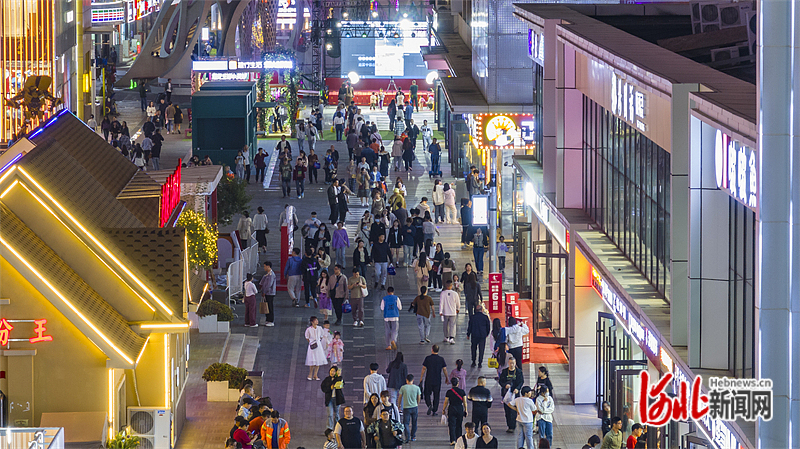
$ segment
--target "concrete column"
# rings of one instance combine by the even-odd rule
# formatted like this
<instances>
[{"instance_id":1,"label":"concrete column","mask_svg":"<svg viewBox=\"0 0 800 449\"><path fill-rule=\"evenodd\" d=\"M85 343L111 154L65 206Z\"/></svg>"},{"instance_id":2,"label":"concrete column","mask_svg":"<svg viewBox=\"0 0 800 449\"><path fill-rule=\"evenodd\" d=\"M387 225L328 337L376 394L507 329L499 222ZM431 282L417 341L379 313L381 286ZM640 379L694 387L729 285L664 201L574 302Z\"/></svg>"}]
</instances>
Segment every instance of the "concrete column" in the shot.
<instances>
[{"instance_id":1,"label":"concrete column","mask_svg":"<svg viewBox=\"0 0 800 449\"><path fill-rule=\"evenodd\" d=\"M666 295L671 305L670 310L671 342L673 346L688 346L689 288L688 272L689 240L689 162L690 154L688 137L690 122L688 93L699 89L697 84L672 84L671 143L670 158L671 162L670 249L670 281L666 289Z\"/></svg>"},{"instance_id":2,"label":"concrete column","mask_svg":"<svg viewBox=\"0 0 800 449\"><path fill-rule=\"evenodd\" d=\"M796 263L798 239L790 240L797 230L793 223L800 211L792 209L791 199L798 196L792 177L793 162L800 165L800 161L793 161L793 126L791 122L794 74L793 69L795 2L760 0L758 6L758 25L757 76L759 116L758 121L758 153L760 165L759 188L759 221L757 252L758 267L756 309L759 326L757 341L757 377L773 379L773 418L769 421L758 421L756 434L757 446L763 448L796 447L800 442L797 435L800 430L796 420L791 426L792 409L797 410L796 401L800 396L792 386L792 378L798 375L797 355L792 353L793 319L797 317L796 299L799 287L792 284L792 262ZM793 292L795 300L790 299Z\"/></svg>"},{"instance_id":3,"label":"concrete column","mask_svg":"<svg viewBox=\"0 0 800 449\"><path fill-rule=\"evenodd\" d=\"M544 30L544 62L543 85L543 115L542 119L543 153L542 159L543 175L543 194L548 195L552 198L556 194L557 154L557 144L556 140L558 121L557 84L557 79L559 60L557 52L558 44L556 31L557 21L553 20L546 20Z\"/></svg>"},{"instance_id":4,"label":"concrete column","mask_svg":"<svg viewBox=\"0 0 800 449\"><path fill-rule=\"evenodd\" d=\"M597 348L596 343L598 312L605 310L604 302L591 285L591 265L577 248L573 240L570 244L569 271L568 331L569 341L569 357L570 393L575 404L594 404L596 400L597 380L596 376L597 368Z\"/></svg>"},{"instance_id":5,"label":"concrete column","mask_svg":"<svg viewBox=\"0 0 800 449\"><path fill-rule=\"evenodd\" d=\"M556 170L556 206L568 208L582 208L583 161L582 157L583 115L583 95L576 87L576 79L575 48L559 43L558 91L559 119L559 124L557 128Z\"/></svg>"}]
</instances>

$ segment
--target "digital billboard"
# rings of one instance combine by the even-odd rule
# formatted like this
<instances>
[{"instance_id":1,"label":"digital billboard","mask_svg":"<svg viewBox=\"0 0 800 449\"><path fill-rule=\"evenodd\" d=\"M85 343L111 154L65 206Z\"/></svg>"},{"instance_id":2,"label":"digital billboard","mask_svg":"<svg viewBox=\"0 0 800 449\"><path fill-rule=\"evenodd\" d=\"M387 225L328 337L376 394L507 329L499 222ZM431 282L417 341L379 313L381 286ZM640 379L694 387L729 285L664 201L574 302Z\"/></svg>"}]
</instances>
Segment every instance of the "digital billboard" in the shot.
<instances>
[{"instance_id":1,"label":"digital billboard","mask_svg":"<svg viewBox=\"0 0 800 449\"><path fill-rule=\"evenodd\" d=\"M350 72L356 72L361 78L425 78L428 72L420 52L420 47L427 45L427 38L380 37L370 38L343 38L341 40L341 77L346 78Z\"/></svg>"}]
</instances>

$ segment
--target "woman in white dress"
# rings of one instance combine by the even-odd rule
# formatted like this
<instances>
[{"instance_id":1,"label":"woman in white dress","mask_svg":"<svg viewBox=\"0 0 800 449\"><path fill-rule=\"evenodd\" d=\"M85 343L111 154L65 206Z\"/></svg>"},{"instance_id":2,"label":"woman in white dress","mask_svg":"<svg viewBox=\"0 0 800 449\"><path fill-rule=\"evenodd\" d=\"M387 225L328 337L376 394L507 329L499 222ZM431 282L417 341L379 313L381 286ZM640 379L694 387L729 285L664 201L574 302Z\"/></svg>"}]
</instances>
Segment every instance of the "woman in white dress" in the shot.
<instances>
[{"instance_id":1,"label":"woman in white dress","mask_svg":"<svg viewBox=\"0 0 800 449\"><path fill-rule=\"evenodd\" d=\"M309 326L305 332L305 337L308 342L307 354L305 363L309 368L308 380L320 380L318 376L319 367L327 364L327 359L325 349L325 337L326 329L322 328L319 324L317 317L312 316L309 321Z\"/></svg>"}]
</instances>

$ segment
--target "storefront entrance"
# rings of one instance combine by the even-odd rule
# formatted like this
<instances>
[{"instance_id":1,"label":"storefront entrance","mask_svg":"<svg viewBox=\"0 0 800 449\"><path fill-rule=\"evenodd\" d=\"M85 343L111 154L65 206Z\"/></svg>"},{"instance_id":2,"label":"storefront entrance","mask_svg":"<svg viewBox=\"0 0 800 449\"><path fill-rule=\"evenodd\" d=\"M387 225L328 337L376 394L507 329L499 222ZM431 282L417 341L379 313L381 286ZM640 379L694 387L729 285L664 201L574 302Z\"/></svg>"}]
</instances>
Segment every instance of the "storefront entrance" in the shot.
<instances>
[{"instance_id":1,"label":"storefront entrance","mask_svg":"<svg viewBox=\"0 0 800 449\"><path fill-rule=\"evenodd\" d=\"M514 258L515 263L513 280L514 290L520 294L520 299L532 299L531 278L531 269L532 263L531 250L532 246L531 241L531 224L527 222L515 222L513 226L513 240L517 249Z\"/></svg>"},{"instance_id":2,"label":"storefront entrance","mask_svg":"<svg viewBox=\"0 0 800 449\"><path fill-rule=\"evenodd\" d=\"M638 345L633 345L630 338L617 324L614 315L606 312L598 312L596 349L597 377L597 404L598 410L602 410L602 403L607 400L611 406L612 416L621 416L624 422L626 416L631 420L638 416L638 399L635 393L640 371L648 369L648 362Z\"/></svg>"}]
</instances>

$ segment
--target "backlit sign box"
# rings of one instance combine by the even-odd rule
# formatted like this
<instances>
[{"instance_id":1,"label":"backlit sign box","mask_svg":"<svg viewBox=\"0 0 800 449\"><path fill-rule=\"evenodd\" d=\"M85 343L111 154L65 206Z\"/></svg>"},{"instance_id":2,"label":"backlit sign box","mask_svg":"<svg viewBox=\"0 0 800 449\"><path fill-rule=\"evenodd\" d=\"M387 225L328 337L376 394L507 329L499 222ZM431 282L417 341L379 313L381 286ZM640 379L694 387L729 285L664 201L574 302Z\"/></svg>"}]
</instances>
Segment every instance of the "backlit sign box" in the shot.
<instances>
[{"instance_id":1,"label":"backlit sign box","mask_svg":"<svg viewBox=\"0 0 800 449\"><path fill-rule=\"evenodd\" d=\"M758 209L758 182L759 170L757 154L755 150L740 143L718 129L715 138L715 175L717 187L725 191L739 202L754 211Z\"/></svg>"},{"instance_id":2,"label":"backlit sign box","mask_svg":"<svg viewBox=\"0 0 800 449\"><path fill-rule=\"evenodd\" d=\"M170 216L177 205L180 201L181 191L181 160L179 159L177 167L174 173L168 176L161 188L161 195L159 219L159 226L163 227L169 219Z\"/></svg>"},{"instance_id":3,"label":"backlit sign box","mask_svg":"<svg viewBox=\"0 0 800 449\"><path fill-rule=\"evenodd\" d=\"M529 29L528 34L528 56L541 66L544 66L544 33L533 29Z\"/></svg>"},{"instance_id":4,"label":"backlit sign box","mask_svg":"<svg viewBox=\"0 0 800 449\"><path fill-rule=\"evenodd\" d=\"M473 222L473 226L489 226L488 215L489 217L488 203L489 199L487 195L474 195L472 198Z\"/></svg>"},{"instance_id":5,"label":"backlit sign box","mask_svg":"<svg viewBox=\"0 0 800 449\"><path fill-rule=\"evenodd\" d=\"M612 73L611 98L611 112L618 117L624 120L642 132L647 132L647 125L645 121L647 105L647 94L636 86L617 76L617 73Z\"/></svg>"}]
</instances>

